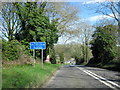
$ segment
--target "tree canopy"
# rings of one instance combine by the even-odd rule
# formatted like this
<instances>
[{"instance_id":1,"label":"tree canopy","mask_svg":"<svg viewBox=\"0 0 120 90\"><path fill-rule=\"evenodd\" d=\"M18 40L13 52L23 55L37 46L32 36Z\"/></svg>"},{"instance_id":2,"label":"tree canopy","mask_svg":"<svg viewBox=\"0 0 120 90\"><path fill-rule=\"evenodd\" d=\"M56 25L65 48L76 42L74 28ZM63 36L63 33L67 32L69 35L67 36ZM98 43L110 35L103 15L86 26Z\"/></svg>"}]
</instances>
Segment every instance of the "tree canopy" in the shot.
<instances>
[{"instance_id":1,"label":"tree canopy","mask_svg":"<svg viewBox=\"0 0 120 90\"><path fill-rule=\"evenodd\" d=\"M92 58L94 58L94 62L99 63L105 64L114 59L116 55L116 50L115 52L116 48L116 44L117 46L116 41L116 37L115 33L117 30L116 26L112 25L106 25L108 26L101 27L97 27L96 30L93 35L93 40L91 41L91 45L92 53L94 57Z\"/></svg>"}]
</instances>

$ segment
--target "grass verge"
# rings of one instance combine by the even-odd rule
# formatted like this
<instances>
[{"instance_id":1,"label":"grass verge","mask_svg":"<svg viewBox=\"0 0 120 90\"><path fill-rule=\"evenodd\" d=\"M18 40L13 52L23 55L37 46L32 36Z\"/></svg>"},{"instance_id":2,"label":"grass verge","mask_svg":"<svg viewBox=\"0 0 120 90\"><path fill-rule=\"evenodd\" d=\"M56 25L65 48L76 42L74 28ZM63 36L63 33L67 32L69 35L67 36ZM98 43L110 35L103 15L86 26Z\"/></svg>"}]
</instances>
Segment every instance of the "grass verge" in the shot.
<instances>
[{"instance_id":1,"label":"grass verge","mask_svg":"<svg viewBox=\"0 0 120 90\"><path fill-rule=\"evenodd\" d=\"M52 76L55 71L62 65L58 64L44 64L44 65L43 69L42 66L40 64L36 64L34 67L29 65L16 65L12 67L7 68L3 68L2 73L2 88L40 88L43 83L51 76Z\"/></svg>"}]
</instances>

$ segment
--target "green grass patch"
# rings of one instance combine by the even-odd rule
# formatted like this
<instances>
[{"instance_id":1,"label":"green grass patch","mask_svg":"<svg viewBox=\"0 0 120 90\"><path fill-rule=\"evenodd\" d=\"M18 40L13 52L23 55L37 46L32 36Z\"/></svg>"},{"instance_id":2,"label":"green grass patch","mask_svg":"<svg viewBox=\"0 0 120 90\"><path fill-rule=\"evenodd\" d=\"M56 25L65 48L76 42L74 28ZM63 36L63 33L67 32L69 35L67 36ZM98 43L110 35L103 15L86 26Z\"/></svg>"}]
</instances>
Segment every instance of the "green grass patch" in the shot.
<instances>
[{"instance_id":1,"label":"green grass patch","mask_svg":"<svg viewBox=\"0 0 120 90\"><path fill-rule=\"evenodd\" d=\"M6 68L3 69L2 74L2 88L36 88L41 86L49 77L53 75L53 73L62 65L58 64L44 64L44 65L43 69L42 66L40 64L36 64L34 67L29 65L17 65L12 67Z\"/></svg>"}]
</instances>

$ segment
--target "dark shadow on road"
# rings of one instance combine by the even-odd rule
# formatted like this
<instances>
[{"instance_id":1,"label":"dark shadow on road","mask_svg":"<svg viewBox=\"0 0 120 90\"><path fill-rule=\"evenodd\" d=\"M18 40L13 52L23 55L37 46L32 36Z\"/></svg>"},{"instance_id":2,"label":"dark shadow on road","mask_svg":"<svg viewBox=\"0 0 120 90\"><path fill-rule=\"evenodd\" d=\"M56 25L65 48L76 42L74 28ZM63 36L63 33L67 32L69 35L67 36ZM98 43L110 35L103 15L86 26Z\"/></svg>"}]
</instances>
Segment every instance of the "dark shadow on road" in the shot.
<instances>
[{"instance_id":1,"label":"dark shadow on road","mask_svg":"<svg viewBox=\"0 0 120 90\"><path fill-rule=\"evenodd\" d=\"M120 74L116 74L116 76L120 77Z\"/></svg>"},{"instance_id":2,"label":"dark shadow on road","mask_svg":"<svg viewBox=\"0 0 120 90\"><path fill-rule=\"evenodd\" d=\"M98 69L86 69L89 70L100 71L105 71L105 69L101 69L97 68Z\"/></svg>"},{"instance_id":3,"label":"dark shadow on road","mask_svg":"<svg viewBox=\"0 0 120 90\"><path fill-rule=\"evenodd\" d=\"M120 79L117 80L113 79L107 79L107 80L115 82L120 82Z\"/></svg>"},{"instance_id":4,"label":"dark shadow on road","mask_svg":"<svg viewBox=\"0 0 120 90\"><path fill-rule=\"evenodd\" d=\"M62 67L85 67L87 66L81 65L65 65Z\"/></svg>"}]
</instances>

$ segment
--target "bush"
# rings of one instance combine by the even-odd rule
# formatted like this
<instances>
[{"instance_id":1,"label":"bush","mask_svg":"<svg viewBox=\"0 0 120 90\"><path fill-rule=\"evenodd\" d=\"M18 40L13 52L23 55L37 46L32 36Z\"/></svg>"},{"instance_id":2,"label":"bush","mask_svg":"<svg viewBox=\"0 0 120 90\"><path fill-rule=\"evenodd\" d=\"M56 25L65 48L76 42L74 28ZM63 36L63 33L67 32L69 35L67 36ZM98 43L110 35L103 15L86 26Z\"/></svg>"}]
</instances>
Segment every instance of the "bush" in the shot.
<instances>
[{"instance_id":1,"label":"bush","mask_svg":"<svg viewBox=\"0 0 120 90\"><path fill-rule=\"evenodd\" d=\"M16 40L8 41L10 42L3 40L2 41L2 54L3 60L10 61L17 60L23 53L24 55L24 48L21 43L20 43Z\"/></svg>"},{"instance_id":2,"label":"bush","mask_svg":"<svg viewBox=\"0 0 120 90\"><path fill-rule=\"evenodd\" d=\"M94 60L99 60L97 61L104 65L108 63L109 61L114 60L114 59L116 56L116 50L115 52L116 48L116 43L117 45L116 38L117 38L115 34L117 29L116 30L116 26L112 25L106 25L108 26L101 27L97 27L96 30L93 35L93 41L91 43L92 55L93 53Z\"/></svg>"},{"instance_id":3,"label":"bush","mask_svg":"<svg viewBox=\"0 0 120 90\"><path fill-rule=\"evenodd\" d=\"M91 58L87 64L85 65L92 66L97 66L97 64L101 63L99 62L101 61L94 58Z\"/></svg>"},{"instance_id":4,"label":"bush","mask_svg":"<svg viewBox=\"0 0 120 90\"><path fill-rule=\"evenodd\" d=\"M80 64L84 63L84 58L76 57L75 56L76 65L80 65Z\"/></svg>"},{"instance_id":5,"label":"bush","mask_svg":"<svg viewBox=\"0 0 120 90\"><path fill-rule=\"evenodd\" d=\"M50 60L51 64L56 64L56 57L54 48L50 48Z\"/></svg>"}]
</instances>

